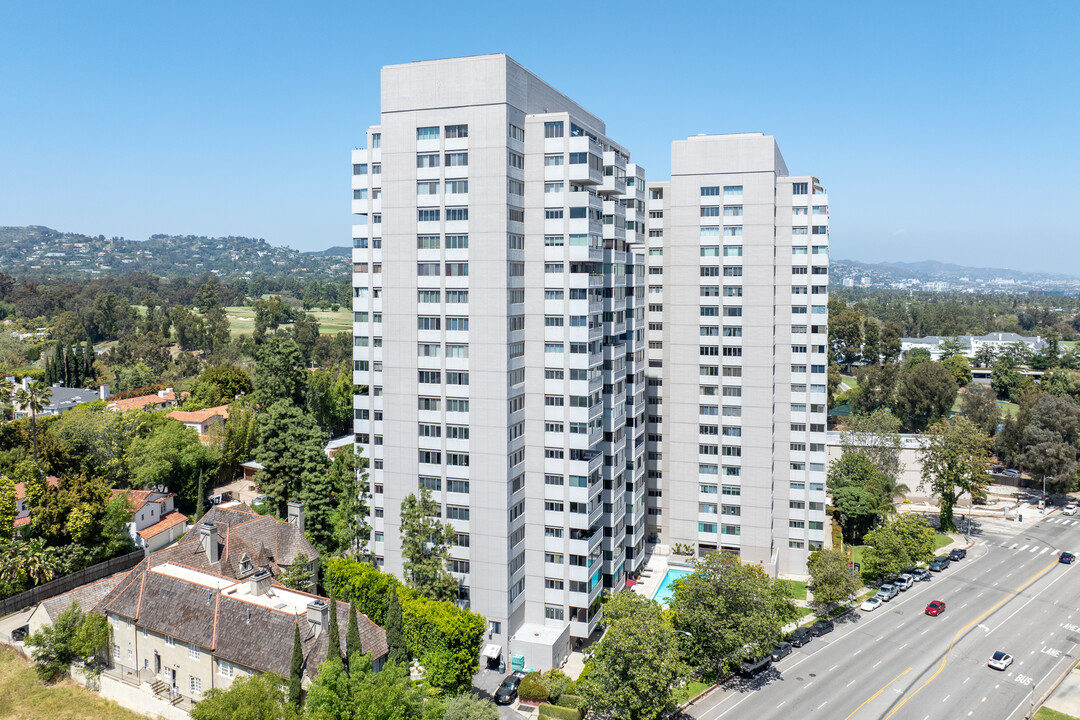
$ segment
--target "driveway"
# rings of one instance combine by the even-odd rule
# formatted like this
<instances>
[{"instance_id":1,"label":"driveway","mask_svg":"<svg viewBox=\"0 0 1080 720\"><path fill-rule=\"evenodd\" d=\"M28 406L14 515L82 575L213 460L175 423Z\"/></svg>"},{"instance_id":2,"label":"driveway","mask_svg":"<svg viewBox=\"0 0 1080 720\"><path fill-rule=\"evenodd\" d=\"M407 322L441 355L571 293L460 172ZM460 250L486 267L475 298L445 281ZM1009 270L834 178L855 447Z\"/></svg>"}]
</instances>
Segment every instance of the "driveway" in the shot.
<instances>
[{"instance_id":1,"label":"driveway","mask_svg":"<svg viewBox=\"0 0 1080 720\"><path fill-rule=\"evenodd\" d=\"M13 642L11 639L11 631L26 624L36 605L20 611L4 617L0 619L0 642L13 646L22 650L24 644L21 642Z\"/></svg>"}]
</instances>

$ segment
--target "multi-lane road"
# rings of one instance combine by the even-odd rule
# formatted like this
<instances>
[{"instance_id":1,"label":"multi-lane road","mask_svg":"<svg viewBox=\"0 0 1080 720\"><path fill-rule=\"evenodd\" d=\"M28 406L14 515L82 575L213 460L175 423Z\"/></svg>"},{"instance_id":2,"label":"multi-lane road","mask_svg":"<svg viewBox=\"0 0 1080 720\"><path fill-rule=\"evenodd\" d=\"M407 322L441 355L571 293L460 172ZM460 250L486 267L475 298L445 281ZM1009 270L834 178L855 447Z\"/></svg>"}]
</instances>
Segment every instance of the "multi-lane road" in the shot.
<instances>
[{"instance_id":1,"label":"multi-lane road","mask_svg":"<svg viewBox=\"0 0 1080 720\"><path fill-rule=\"evenodd\" d=\"M768 719L812 716L840 720L934 720L939 719L1015 720L1027 717L1033 701L1042 696L1080 654L1080 567L1057 563L1060 550L1080 551L1080 519L1055 515L1037 522L1007 527L1001 522L984 522L966 559L914 586L871 614L856 610L837 621L835 632L809 642L753 680L732 682L716 690L688 710L698 720ZM1015 657L1012 666L1003 672L988 668L987 659L998 649ZM947 609L939 618L923 614L930 600L945 600Z\"/></svg>"}]
</instances>

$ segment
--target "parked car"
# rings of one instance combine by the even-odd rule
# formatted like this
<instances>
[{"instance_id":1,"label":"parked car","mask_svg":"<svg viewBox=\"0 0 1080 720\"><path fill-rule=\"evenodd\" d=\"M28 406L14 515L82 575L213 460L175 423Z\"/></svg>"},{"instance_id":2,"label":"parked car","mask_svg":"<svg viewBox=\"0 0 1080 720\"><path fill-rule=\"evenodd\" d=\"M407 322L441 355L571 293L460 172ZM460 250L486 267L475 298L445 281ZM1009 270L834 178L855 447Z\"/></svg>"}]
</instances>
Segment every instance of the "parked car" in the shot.
<instances>
[{"instance_id":1,"label":"parked car","mask_svg":"<svg viewBox=\"0 0 1080 720\"><path fill-rule=\"evenodd\" d=\"M914 580L918 582L929 581L931 577L930 573L924 568L915 568L911 573Z\"/></svg>"},{"instance_id":2,"label":"parked car","mask_svg":"<svg viewBox=\"0 0 1080 720\"><path fill-rule=\"evenodd\" d=\"M792 650L792 645L788 642L781 641L775 645L770 654L773 662L777 662L783 658L791 654Z\"/></svg>"},{"instance_id":3,"label":"parked car","mask_svg":"<svg viewBox=\"0 0 1080 720\"><path fill-rule=\"evenodd\" d=\"M997 651L988 659L988 666L994 669L1004 671L1012 664L1013 660L1012 656L1002 651Z\"/></svg>"},{"instance_id":4,"label":"parked car","mask_svg":"<svg viewBox=\"0 0 1080 720\"><path fill-rule=\"evenodd\" d=\"M1077 514L1077 505L1070 503L1065 506L1062 511L1064 515L1072 516Z\"/></svg>"},{"instance_id":5,"label":"parked car","mask_svg":"<svg viewBox=\"0 0 1080 720\"><path fill-rule=\"evenodd\" d=\"M925 614L931 616L938 616L944 612L946 608L946 602L936 600L929 603L926 607Z\"/></svg>"},{"instance_id":6,"label":"parked car","mask_svg":"<svg viewBox=\"0 0 1080 720\"><path fill-rule=\"evenodd\" d=\"M1065 564L1072 564L1075 560L1075 555L1070 552L1062 552L1059 556L1059 562Z\"/></svg>"},{"instance_id":7,"label":"parked car","mask_svg":"<svg viewBox=\"0 0 1080 720\"><path fill-rule=\"evenodd\" d=\"M15 642L23 642L29 633L29 629L28 625L23 625L12 630L10 634L11 640Z\"/></svg>"},{"instance_id":8,"label":"parked car","mask_svg":"<svg viewBox=\"0 0 1080 720\"><path fill-rule=\"evenodd\" d=\"M864 611L871 612L882 606L884 604L882 599L876 595L870 597L861 604L860 608Z\"/></svg>"},{"instance_id":9,"label":"parked car","mask_svg":"<svg viewBox=\"0 0 1080 720\"><path fill-rule=\"evenodd\" d=\"M1004 469L1000 474L1007 477L1014 478L1020 477L1021 474L1019 470L1013 469Z\"/></svg>"},{"instance_id":10,"label":"parked car","mask_svg":"<svg viewBox=\"0 0 1080 720\"><path fill-rule=\"evenodd\" d=\"M950 562L950 558L946 554L935 558L928 564L928 569L933 572L940 572L949 566Z\"/></svg>"},{"instance_id":11,"label":"parked car","mask_svg":"<svg viewBox=\"0 0 1080 720\"><path fill-rule=\"evenodd\" d=\"M904 573L899 576L893 583L900 591L905 591L911 588L914 582L914 578L912 574Z\"/></svg>"},{"instance_id":12,"label":"parked car","mask_svg":"<svg viewBox=\"0 0 1080 720\"><path fill-rule=\"evenodd\" d=\"M818 637L831 632L834 630L834 622L830 620L819 620L812 625L810 629L813 636Z\"/></svg>"},{"instance_id":13,"label":"parked car","mask_svg":"<svg viewBox=\"0 0 1080 720\"><path fill-rule=\"evenodd\" d=\"M892 584L884 584L878 588L876 596L884 602L888 602L895 597L896 597L899 592L898 588Z\"/></svg>"},{"instance_id":14,"label":"parked car","mask_svg":"<svg viewBox=\"0 0 1080 720\"><path fill-rule=\"evenodd\" d=\"M745 677L751 677L770 667L772 663L772 658L771 654L767 654L759 660L749 659L744 660L740 665L738 670L739 674Z\"/></svg>"},{"instance_id":15,"label":"parked car","mask_svg":"<svg viewBox=\"0 0 1080 720\"><path fill-rule=\"evenodd\" d=\"M504 679L495 694L495 703L501 705L508 705L512 703L517 699L518 691L523 675L515 672Z\"/></svg>"},{"instance_id":16,"label":"parked car","mask_svg":"<svg viewBox=\"0 0 1080 720\"><path fill-rule=\"evenodd\" d=\"M794 630L787 640L793 647L801 647L812 640L814 636L809 628L801 627Z\"/></svg>"},{"instance_id":17,"label":"parked car","mask_svg":"<svg viewBox=\"0 0 1080 720\"><path fill-rule=\"evenodd\" d=\"M962 559L966 558L966 549L962 548L955 548L949 552L949 559L952 561L958 561Z\"/></svg>"}]
</instances>

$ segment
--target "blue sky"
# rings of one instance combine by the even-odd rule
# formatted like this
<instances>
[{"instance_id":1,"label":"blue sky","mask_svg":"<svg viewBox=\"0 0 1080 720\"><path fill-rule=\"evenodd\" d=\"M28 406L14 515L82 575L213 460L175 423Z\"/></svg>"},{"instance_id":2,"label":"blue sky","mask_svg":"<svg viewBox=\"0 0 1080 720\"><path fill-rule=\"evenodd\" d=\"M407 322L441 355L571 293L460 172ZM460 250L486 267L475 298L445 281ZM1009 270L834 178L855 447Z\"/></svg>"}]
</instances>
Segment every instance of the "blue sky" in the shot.
<instances>
[{"instance_id":1,"label":"blue sky","mask_svg":"<svg viewBox=\"0 0 1080 720\"><path fill-rule=\"evenodd\" d=\"M349 150L363 142L365 126L379 121L379 69L383 64L503 51L607 121L607 129L656 180L667 176L669 141L698 133L762 131L776 136L792 173L817 175L830 192L833 256L870 261L934 259L971 265L1073 273L1079 259L1080 62L1076 46L1080 3L904 2L505 3L277 2L8 2L0 10L0 225L40 224L68 231L143 239L154 233L256 236L304 250L349 244Z\"/></svg>"}]
</instances>

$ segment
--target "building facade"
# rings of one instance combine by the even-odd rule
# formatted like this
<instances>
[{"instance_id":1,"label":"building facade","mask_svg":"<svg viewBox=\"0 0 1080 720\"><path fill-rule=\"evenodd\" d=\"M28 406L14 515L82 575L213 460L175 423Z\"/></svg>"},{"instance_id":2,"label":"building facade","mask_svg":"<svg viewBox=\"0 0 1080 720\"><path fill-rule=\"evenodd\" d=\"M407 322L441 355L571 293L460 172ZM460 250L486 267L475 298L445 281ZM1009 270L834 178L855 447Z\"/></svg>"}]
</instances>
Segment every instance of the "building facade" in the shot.
<instances>
[{"instance_id":1,"label":"building facade","mask_svg":"<svg viewBox=\"0 0 1080 720\"><path fill-rule=\"evenodd\" d=\"M759 563L771 573L804 575L807 554L825 543L825 509L828 257L828 197L813 176L790 176L774 138L760 134L698 136L673 143L671 181L648 184L647 286L649 514L650 533L668 547L691 546L697 555L717 549L739 554L745 562Z\"/></svg>"},{"instance_id":2,"label":"building facade","mask_svg":"<svg viewBox=\"0 0 1080 720\"><path fill-rule=\"evenodd\" d=\"M353 152L354 272L354 377L366 390L354 400L357 443L370 460L374 554L387 570L401 575L400 506L406 497L426 488L439 504L441 517L457 530L450 569L460 581L459 600L489 618L490 643L505 652L524 652L533 667L556 666L569 651L571 639L590 636L599 618L599 595L604 587L621 587L640 565L645 544L644 267L631 248L644 242L644 171L629 162L629 152L606 136L603 122L502 54L384 67L381 122L367 131L367 147Z\"/></svg>"}]
</instances>

